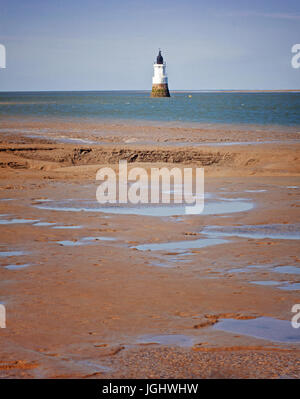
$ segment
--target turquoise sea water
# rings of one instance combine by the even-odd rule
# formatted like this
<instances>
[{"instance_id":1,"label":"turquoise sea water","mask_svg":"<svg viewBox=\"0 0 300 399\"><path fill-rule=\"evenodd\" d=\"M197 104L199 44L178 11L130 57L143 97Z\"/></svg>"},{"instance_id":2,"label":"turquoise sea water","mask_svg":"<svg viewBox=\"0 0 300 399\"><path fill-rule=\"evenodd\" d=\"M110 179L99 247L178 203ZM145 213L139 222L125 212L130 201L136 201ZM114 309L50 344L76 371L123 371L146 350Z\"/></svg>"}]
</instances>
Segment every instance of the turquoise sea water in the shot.
<instances>
[{"instance_id":1,"label":"turquoise sea water","mask_svg":"<svg viewBox=\"0 0 300 399\"><path fill-rule=\"evenodd\" d=\"M92 92L0 92L0 119L4 120L7 117L29 117L34 119L47 118L61 118L69 120L73 120L77 118L89 120L120 121L128 120L137 121L185 123L205 123L269 125L294 126L300 126L300 92L273 93L183 92L171 93L171 98L150 98L149 92L120 91Z\"/></svg>"}]
</instances>

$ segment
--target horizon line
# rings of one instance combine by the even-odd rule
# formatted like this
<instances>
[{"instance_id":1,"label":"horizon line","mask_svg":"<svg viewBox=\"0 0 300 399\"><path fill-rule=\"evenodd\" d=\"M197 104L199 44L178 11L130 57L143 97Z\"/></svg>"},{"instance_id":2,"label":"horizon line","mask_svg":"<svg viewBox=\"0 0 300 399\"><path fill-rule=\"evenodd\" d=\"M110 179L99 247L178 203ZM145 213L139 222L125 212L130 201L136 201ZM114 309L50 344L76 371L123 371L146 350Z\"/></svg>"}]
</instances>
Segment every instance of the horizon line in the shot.
<instances>
[{"instance_id":1,"label":"horizon line","mask_svg":"<svg viewBox=\"0 0 300 399\"><path fill-rule=\"evenodd\" d=\"M114 92L112 91L119 92L150 92L151 94L151 89L92 89L72 90L56 89L48 89L44 90L0 90L0 93L28 93L51 92ZM173 89L169 91L175 93L178 92L300 92L300 88L298 89Z\"/></svg>"}]
</instances>

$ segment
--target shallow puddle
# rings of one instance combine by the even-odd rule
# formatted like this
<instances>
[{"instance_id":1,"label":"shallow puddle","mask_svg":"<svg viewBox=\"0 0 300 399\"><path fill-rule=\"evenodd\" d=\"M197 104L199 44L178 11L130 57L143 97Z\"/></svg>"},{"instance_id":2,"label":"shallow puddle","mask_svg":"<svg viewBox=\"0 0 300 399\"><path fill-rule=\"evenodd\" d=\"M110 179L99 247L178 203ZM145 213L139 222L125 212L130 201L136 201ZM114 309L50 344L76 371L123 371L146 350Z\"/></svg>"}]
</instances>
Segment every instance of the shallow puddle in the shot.
<instances>
[{"instance_id":1,"label":"shallow puddle","mask_svg":"<svg viewBox=\"0 0 300 399\"><path fill-rule=\"evenodd\" d=\"M252 281L249 283L253 284L267 286L276 286L281 284L281 282L273 280L266 280L264 281Z\"/></svg>"},{"instance_id":2,"label":"shallow puddle","mask_svg":"<svg viewBox=\"0 0 300 399\"><path fill-rule=\"evenodd\" d=\"M300 290L300 283L288 283L284 285L279 287L282 290Z\"/></svg>"},{"instance_id":3,"label":"shallow puddle","mask_svg":"<svg viewBox=\"0 0 300 399\"><path fill-rule=\"evenodd\" d=\"M249 273L256 269L263 269L267 267L267 266L250 265L243 268L236 268L228 270L227 273Z\"/></svg>"},{"instance_id":4,"label":"shallow puddle","mask_svg":"<svg viewBox=\"0 0 300 399\"><path fill-rule=\"evenodd\" d=\"M299 268L295 266L278 266L271 270L278 273L287 274L300 274L300 268Z\"/></svg>"},{"instance_id":5,"label":"shallow puddle","mask_svg":"<svg viewBox=\"0 0 300 399\"><path fill-rule=\"evenodd\" d=\"M209 246L227 243L227 240L220 239L206 238L191 240L180 241L161 243L156 243L142 244L135 247L136 249L144 251L150 250L151 251L160 251L164 250L173 251L184 251L188 249L193 249L203 248Z\"/></svg>"},{"instance_id":6,"label":"shallow puddle","mask_svg":"<svg viewBox=\"0 0 300 399\"><path fill-rule=\"evenodd\" d=\"M255 225L233 226L209 226L203 229L201 233L206 234L217 236L234 236L247 238L260 239L277 239L300 240L300 224L292 224L288 225L284 224L271 224L269 225Z\"/></svg>"},{"instance_id":7,"label":"shallow puddle","mask_svg":"<svg viewBox=\"0 0 300 399\"><path fill-rule=\"evenodd\" d=\"M154 261L150 263L150 266L153 266L166 268L170 268L174 267L178 264L190 263L189 262L191 261L188 259L181 259L178 257L174 257L176 258L167 259L166 261L162 260ZM185 252L184 255L186 254ZM178 256L180 255L179 253Z\"/></svg>"},{"instance_id":8,"label":"shallow puddle","mask_svg":"<svg viewBox=\"0 0 300 399\"><path fill-rule=\"evenodd\" d=\"M146 335L142 337L138 340L138 343L143 344L149 343L164 345L175 346L186 347L193 346L195 341L195 338L189 336L178 334L170 334L168 335Z\"/></svg>"},{"instance_id":9,"label":"shallow puddle","mask_svg":"<svg viewBox=\"0 0 300 399\"><path fill-rule=\"evenodd\" d=\"M4 225L19 224L27 224L27 223L31 224L39 222L39 220L21 219L13 218L15 219L0 219L0 225Z\"/></svg>"},{"instance_id":10,"label":"shallow puddle","mask_svg":"<svg viewBox=\"0 0 300 399\"><path fill-rule=\"evenodd\" d=\"M96 241L100 240L101 241L114 241L117 239L113 237L96 236L95 237L91 236L92 237L85 237L80 240L83 241Z\"/></svg>"},{"instance_id":11,"label":"shallow puddle","mask_svg":"<svg viewBox=\"0 0 300 399\"><path fill-rule=\"evenodd\" d=\"M54 226L53 229L80 229L83 227L81 226L74 226L76 225L70 226L65 225L63 226Z\"/></svg>"},{"instance_id":12,"label":"shallow puddle","mask_svg":"<svg viewBox=\"0 0 300 399\"><path fill-rule=\"evenodd\" d=\"M34 223L34 226L43 227L47 227L55 225L57 223L51 222L37 222L39 223Z\"/></svg>"},{"instance_id":13,"label":"shallow puddle","mask_svg":"<svg viewBox=\"0 0 300 399\"><path fill-rule=\"evenodd\" d=\"M107 366L101 365L98 363L93 362L95 361L85 360L80 360L76 361L76 364L90 368L94 372L109 372L112 370L111 368Z\"/></svg>"},{"instance_id":14,"label":"shallow puddle","mask_svg":"<svg viewBox=\"0 0 300 399\"><path fill-rule=\"evenodd\" d=\"M270 341L286 343L300 343L300 329L294 329L291 325L291 321L283 320L276 319L268 317L258 317L260 318L245 320L227 319L223 319L217 323L213 327L214 329L229 332L236 334L240 334L257 338L264 339Z\"/></svg>"},{"instance_id":15,"label":"shallow puddle","mask_svg":"<svg viewBox=\"0 0 300 399\"><path fill-rule=\"evenodd\" d=\"M169 268L171 268L175 266L170 264L159 262L152 262L148 265L156 267Z\"/></svg>"},{"instance_id":16,"label":"shallow puddle","mask_svg":"<svg viewBox=\"0 0 300 399\"><path fill-rule=\"evenodd\" d=\"M0 257L7 257L20 256L25 255L28 253L24 251L0 251Z\"/></svg>"},{"instance_id":17,"label":"shallow puddle","mask_svg":"<svg viewBox=\"0 0 300 399\"><path fill-rule=\"evenodd\" d=\"M24 264L20 265L12 264L10 265L4 266L5 269L12 270L17 270L29 267L30 266L32 265L30 264Z\"/></svg>"},{"instance_id":18,"label":"shallow puddle","mask_svg":"<svg viewBox=\"0 0 300 399\"><path fill-rule=\"evenodd\" d=\"M61 240L63 241L57 241L57 244L60 244L62 246L79 246L83 244L79 241Z\"/></svg>"},{"instance_id":19,"label":"shallow puddle","mask_svg":"<svg viewBox=\"0 0 300 399\"><path fill-rule=\"evenodd\" d=\"M193 210L194 214L211 215L215 215L227 213L232 213L248 211L253 208L253 204L251 201L242 199L237 200L231 199L223 199L216 201L205 201L204 210L198 212L196 207L190 206L185 207L185 204L176 205L170 204L172 205L152 205L130 206L101 206L97 201L86 201L84 206L80 206L79 201L74 200L72 205L69 203L73 201L65 201L52 203L50 205L32 205L37 208L52 211L79 212L97 212L115 214L130 214L144 216L155 216L162 217L187 215L186 207Z\"/></svg>"},{"instance_id":20,"label":"shallow puddle","mask_svg":"<svg viewBox=\"0 0 300 399\"><path fill-rule=\"evenodd\" d=\"M300 283L295 283L287 281L266 280L265 280L262 280L258 281L250 281L251 284L266 286L272 286L282 290L286 290L290 291L295 290L300 290Z\"/></svg>"}]
</instances>

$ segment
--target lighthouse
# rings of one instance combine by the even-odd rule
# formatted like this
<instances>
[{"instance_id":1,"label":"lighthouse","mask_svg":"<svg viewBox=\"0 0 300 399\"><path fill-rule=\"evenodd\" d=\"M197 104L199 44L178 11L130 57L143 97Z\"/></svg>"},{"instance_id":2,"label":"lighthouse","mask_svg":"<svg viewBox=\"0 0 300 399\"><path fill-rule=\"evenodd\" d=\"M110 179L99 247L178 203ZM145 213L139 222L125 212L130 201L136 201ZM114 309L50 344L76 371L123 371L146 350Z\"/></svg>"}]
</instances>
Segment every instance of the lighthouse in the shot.
<instances>
[{"instance_id":1,"label":"lighthouse","mask_svg":"<svg viewBox=\"0 0 300 399\"><path fill-rule=\"evenodd\" d=\"M159 50L159 53L156 60L156 63L154 63L154 75L152 79L152 88L151 97L170 97L170 95L168 87L168 80L166 72L166 63L165 63L161 54L161 50Z\"/></svg>"}]
</instances>

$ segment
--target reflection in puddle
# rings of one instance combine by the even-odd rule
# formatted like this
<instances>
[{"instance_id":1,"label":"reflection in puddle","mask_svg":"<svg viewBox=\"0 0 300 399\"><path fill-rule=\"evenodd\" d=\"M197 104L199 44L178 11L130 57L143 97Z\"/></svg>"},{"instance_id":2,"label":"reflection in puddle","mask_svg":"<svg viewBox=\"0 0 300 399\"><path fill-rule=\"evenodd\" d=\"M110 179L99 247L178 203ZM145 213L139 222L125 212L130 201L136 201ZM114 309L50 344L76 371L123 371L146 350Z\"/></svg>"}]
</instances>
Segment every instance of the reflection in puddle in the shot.
<instances>
[{"instance_id":1,"label":"reflection in puddle","mask_svg":"<svg viewBox=\"0 0 300 399\"><path fill-rule=\"evenodd\" d=\"M277 266L279 267L275 267L272 271L274 271L278 273L291 274L300 274L300 268L299 268L295 266Z\"/></svg>"},{"instance_id":2,"label":"reflection in puddle","mask_svg":"<svg viewBox=\"0 0 300 399\"><path fill-rule=\"evenodd\" d=\"M97 201L86 201L85 206L80 206L79 201L73 201L75 206L70 206L70 201L64 201L49 205L34 205L36 208L45 210L54 211L79 212L83 211L88 212L98 212L116 214L129 214L145 216L154 216L165 217L177 215L186 215L186 208L184 204L176 205L171 204L159 205L127 206L101 206ZM202 215L214 215L226 213L232 213L248 211L253 208L253 203L248 200L241 199L239 200L234 200L225 199L217 201L205 201L204 208Z\"/></svg>"},{"instance_id":3,"label":"reflection in puddle","mask_svg":"<svg viewBox=\"0 0 300 399\"><path fill-rule=\"evenodd\" d=\"M214 329L240 334L263 339L271 341L287 343L296 343L300 342L300 329L295 329L291 326L291 322L286 320L280 320L268 317L258 317L260 318L246 320L226 319L221 320L213 326Z\"/></svg>"},{"instance_id":4,"label":"reflection in puddle","mask_svg":"<svg viewBox=\"0 0 300 399\"><path fill-rule=\"evenodd\" d=\"M179 346L184 347L193 346L195 339L192 337L184 335L178 334L171 334L169 335L146 335L142 337L138 340L138 343L149 343L154 343L164 345Z\"/></svg>"},{"instance_id":5,"label":"reflection in puddle","mask_svg":"<svg viewBox=\"0 0 300 399\"><path fill-rule=\"evenodd\" d=\"M13 264L9 265L3 267L9 270L17 270L29 267L30 266L32 265L30 264L23 264L19 265L15 264Z\"/></svg>"},{"instance_id":6,"label":"reflection in puddle","mask_svg":"<svg viewBox=\"0 0 300 399\"><path fill-rule=\"evenodd\" d=\"M279 239L300 240L300 224L292 224L288 225L284 224L271 224L269 225L255 225L233 226L209 226L203 229L201 233L208 234L212 234L215 236L234 236L257 239L263 239L267 238L274 239Z\"/></svg>"},{"instance_id":7,"label":"reflection in puddle","mask_svg":"<svg viewBox=\"0 0 300 399\"><path fill-rule=\"evenodd\" d=\"M187 249L199 248L226 243L228 241L221 239L215 239L201 238L203 239L179 241L162 243L158 243L142 244L135 247L136 249L144 251L150 250L151 251L160 251L164 250L183 251Z\"/></svg>"}]
</instances>

